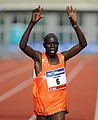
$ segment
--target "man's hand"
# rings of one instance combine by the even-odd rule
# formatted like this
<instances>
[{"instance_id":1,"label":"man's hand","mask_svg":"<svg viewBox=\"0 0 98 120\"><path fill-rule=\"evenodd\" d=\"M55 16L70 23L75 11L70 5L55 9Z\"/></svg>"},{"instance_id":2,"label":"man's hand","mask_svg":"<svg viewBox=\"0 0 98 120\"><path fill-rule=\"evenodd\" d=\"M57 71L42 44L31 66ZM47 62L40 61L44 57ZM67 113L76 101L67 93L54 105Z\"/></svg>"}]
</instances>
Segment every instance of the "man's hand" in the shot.
<instances>
[{"instance_id":1,"label":"man's hand","mask_svg":"<svg viewBox=\"0 0 98 120\"><path fill-rule=\"evenodd\" d=\"M70 7L68 6L67 5L66 9L68 16L72 25L73 26L77 24L77 20L76 9L72 9L74 8L71 6Z\"/></svg>"},{"instance_id":2,"label":"man's hand","mask_svg":"<svg viewBox=\"0 0 98 120\"><path fill-rule=\"evenodd\" d=\"M41 19L44 17L40 15L42 14L41 13L43 12L43 8L39 7L41 6L39 4L38 8L37 8L32 11L32 15L31 22L35 24L36 23Z\"/></svg>"}]
</instances>

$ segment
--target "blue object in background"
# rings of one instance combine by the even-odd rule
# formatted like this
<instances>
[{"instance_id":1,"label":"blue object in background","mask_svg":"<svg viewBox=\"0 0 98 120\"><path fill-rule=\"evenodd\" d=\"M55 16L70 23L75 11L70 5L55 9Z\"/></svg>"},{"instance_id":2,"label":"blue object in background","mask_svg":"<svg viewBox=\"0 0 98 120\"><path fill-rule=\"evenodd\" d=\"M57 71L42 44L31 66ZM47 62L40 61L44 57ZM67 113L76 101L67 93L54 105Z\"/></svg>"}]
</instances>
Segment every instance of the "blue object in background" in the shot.
<instances>
[{"instance_id":1,"label":"blue object in background","mask_svg":"<svg viewBox=\"0 0 98 120\"><path fill-rule=\"evenodd\" d=\"M86 47L79 53L82 54L98 54L98 42L92 43L89 42L87 46L88 47ZM59 46L58 52L62 52L63 51L68 50L73 47L73 46L77 44L78 43L70 42L61 42L60 41ZM42 53L44 50L43 43L42 42L38 43L40 42L35 42L29 45L36 50L40 50Z\"/></svg>"},{"instance_id":2,"label":"blue object in background","mask_svg":"<svg viewBox=\"0 0 98 120\"><path fill-rule=\"evenodd\" d=\"M10 30L10 43L13 45L17 45L19 42L22 36L25 31L25 25L21 23L13 23Z\"/></svg>"}]
</instances>

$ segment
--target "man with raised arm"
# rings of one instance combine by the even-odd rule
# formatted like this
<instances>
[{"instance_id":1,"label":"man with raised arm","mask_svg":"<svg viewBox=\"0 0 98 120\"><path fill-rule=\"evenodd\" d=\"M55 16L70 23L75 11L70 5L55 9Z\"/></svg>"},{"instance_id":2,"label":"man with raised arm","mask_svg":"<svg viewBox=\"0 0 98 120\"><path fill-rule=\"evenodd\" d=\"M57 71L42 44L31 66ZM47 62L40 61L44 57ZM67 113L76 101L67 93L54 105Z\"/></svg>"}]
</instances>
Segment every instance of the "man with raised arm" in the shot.
<instances>
[{"instance_id":1,"label":"man with raised arm","mask_svg":"<svg viewBox=\"0 0 98 120\"><path fill-rule=\"evenodd\" d=\"M57 36L53 33L50 33L45 36L43 45L45 49L45 52L41 53L40 51L35 50L28 45L29 36L33 27L35 26L37 22L43 18L45 18L41 15L44 9L39 6L37 6L39 7L33 10L31 20L24 34L23 35L19 45L21 50L28 56L32 58L34 62L34 67L36 75L33 82L33 94L34 108L33 115L36 115L37 120L65 120L65 114L67 114L68 113L66 99L66 93L67 95L66 88L66 71L65 69L66 61L76 55L87 46L87 43L85 38L78 24L77 23L77 18L76 11L71 5L70 7L68 6L67 5L66 10L72 26L76 33L78 39L78 43L70 49L65 51L63 51L60 53L58 53L58 50L59 44Z\"/></svg>"}]
</instances>

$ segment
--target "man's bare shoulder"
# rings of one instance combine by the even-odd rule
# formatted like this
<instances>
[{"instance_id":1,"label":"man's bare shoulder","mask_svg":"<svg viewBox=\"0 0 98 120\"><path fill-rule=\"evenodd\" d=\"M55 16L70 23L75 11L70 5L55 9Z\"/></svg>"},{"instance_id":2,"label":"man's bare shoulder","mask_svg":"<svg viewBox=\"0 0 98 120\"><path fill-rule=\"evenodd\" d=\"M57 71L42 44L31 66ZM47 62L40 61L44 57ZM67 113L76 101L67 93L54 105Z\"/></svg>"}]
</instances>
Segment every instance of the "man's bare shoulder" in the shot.
<instances>
[{"instance_id":1,"label":"man's bare shoulder","mask_svg":"<svg viewBox=\"0 0 98 120\"><path fill-rule=\"evenodd\" d=\"M68 51L64 51L60 53L64 56L64 61L67 61L69 57L69 53L68 55L69 52Z\"/></svg>"}]
</instances>

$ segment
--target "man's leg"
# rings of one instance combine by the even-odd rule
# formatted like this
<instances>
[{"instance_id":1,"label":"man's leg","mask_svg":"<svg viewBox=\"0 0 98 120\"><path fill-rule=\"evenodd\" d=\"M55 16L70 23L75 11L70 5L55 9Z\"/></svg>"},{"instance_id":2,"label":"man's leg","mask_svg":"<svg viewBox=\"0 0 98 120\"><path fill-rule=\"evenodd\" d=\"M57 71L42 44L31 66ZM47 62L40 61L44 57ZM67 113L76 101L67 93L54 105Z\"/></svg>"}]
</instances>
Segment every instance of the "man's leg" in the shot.
<instances>
[{"instance_id":1,"label":"man's leg","mask_svg":"<svg viewBox=\"0 0 98 120\"><path fill-rule=\"evenodd\" d=\"M60 112L56 113L52 116L52 120L65 120L65 111Z\"/></svg>"}]
</instances>

